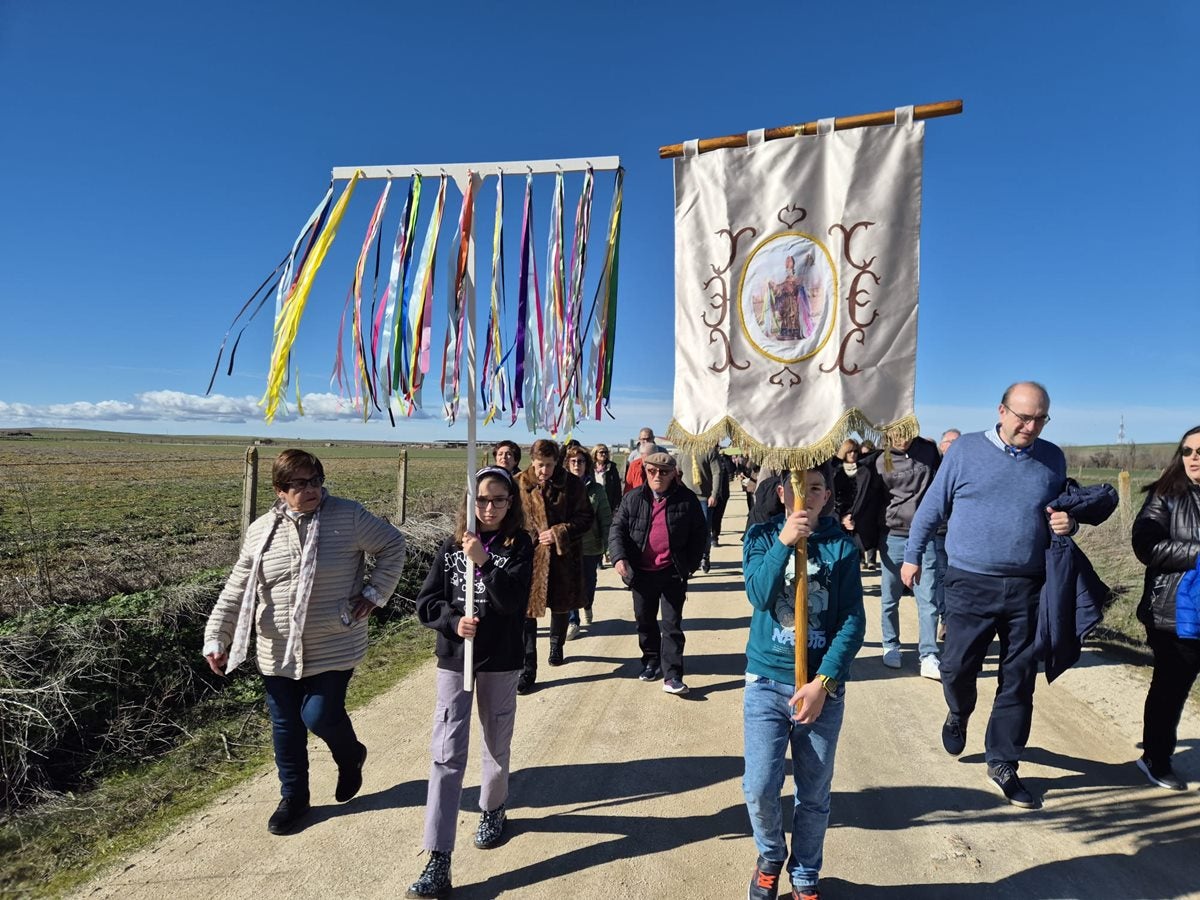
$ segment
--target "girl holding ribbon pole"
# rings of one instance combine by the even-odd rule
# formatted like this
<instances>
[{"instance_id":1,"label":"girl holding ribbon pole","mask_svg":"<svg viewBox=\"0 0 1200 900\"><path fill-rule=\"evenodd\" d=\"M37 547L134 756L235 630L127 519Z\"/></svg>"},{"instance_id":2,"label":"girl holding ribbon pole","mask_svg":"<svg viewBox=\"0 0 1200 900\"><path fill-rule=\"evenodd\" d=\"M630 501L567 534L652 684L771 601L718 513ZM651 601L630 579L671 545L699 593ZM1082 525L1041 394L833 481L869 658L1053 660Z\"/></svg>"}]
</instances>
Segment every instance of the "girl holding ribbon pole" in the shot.
<instances>
[{"instance_id":1,"label":"girl holding ribbon pole","mask_svg":"<svg viewBox=\"0 0 1200 900\"><path fill-rule=\"evenodd\" d=\"M425 810L424 848L430 855L424 870L405 895L410 898L444 897L451 888L451 857L468 753L472 696L477 698L484 745L480 799L482 816L474 838L475 847L488 850L501 842L506 821L510 748L515 720L517 685L524 661L523 628L532 575L533 543L526 531L521 498L507 469L489 466L477 472L475 504L477 533L466 531L468 497L463 499L454 534L441 545L416 601L418 620L437 633L437 692L432 735L432 760ZM463 690L464 640L474 641L474 692ZM475 567L475 616L465 616L467 558Z\"/></svg>"}]
</instances>

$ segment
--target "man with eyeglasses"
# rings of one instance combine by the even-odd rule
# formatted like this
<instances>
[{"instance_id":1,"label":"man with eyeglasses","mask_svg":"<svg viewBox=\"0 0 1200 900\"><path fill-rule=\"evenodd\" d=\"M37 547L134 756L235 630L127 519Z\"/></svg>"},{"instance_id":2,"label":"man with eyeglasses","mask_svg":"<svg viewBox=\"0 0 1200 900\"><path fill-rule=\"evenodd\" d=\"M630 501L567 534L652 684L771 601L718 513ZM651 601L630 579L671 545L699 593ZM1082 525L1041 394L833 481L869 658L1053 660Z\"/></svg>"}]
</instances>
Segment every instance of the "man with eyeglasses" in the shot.
<instances>
[{"instance_id":1,"label":"man with eyeglasses","mask_svg":"<svg viewBox=\"0 0 1200 900\"><path fill-rule=\"evenodd\" d=\"M705 515L695 494L680 484L674 458L666 452L656 452L644 458L645 483L626 494L609 531L609 554L615 569L633 594L634 611L642 658L641 681L650 682L662 677L664 692L680 695L689 691L682 679L685 637L682 628L682 611L689 577L696 571L708 546L708 531ZM659 621L660 600L662 621L661 630Z\"/></svg>"},{"instance_id":2,"label":"man with eyeglasses","mask_svg":"<svg viewBox=\"0 0 1200 900\"><path fill-rule=\"evenodd\" d=\"M1030 733L1037 663L1035 641L1039 596L1045 576L1045 554L1051 534L1073 534L1077 524L1066 512L1051 512L1047 505L1061 494L1066 484L1066 463L1062 449L1038 436L1049 421L1050 398L1045 388L1036 382L1016 382L1005 391L998 409L999 423L988 431L964 434L952 443L913 520L900 577L909 587L922 578L921 559L939 524L947 522L946 548L948 561L944 584L947 635L940 666L944 694L949 711L942 729L943 747L956 757L965 749L968 722L977 701L976 681L994 636L1000 638L998 686L984 741L988 780L1013 806L1034 809L1040 804L1021 782L1016 773Z\"/></svg>"}]
</instances>

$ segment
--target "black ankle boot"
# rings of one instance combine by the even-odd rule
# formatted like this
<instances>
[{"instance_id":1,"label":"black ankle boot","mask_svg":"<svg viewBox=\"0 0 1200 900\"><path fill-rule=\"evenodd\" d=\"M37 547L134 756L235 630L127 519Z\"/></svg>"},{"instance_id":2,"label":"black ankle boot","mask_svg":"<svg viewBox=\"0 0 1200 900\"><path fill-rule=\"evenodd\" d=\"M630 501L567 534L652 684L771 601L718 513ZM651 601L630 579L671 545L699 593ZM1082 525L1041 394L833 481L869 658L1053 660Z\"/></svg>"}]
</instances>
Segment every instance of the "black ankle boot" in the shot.
<instances>
[{"instance_id":1,"label":"black ankle boot","mask_svg":"<svg viewBox=\"0 0 1200 900\"><path fill-rule=\"evenodd\" d=\"M287 834L306 816L310 808L309 797L305 796L283 797L276 809L270 817L268 823L268 830L271 834L280 835Z\"/></svg>"},{"instance_id":2,"label":"black ankle boot","mask_svg":"<svg viewBox=\"0 0 1200 900\"><path fill-rule=\"evenodd\" d=\"M552 638L550 642L549 649L548 663L552 666L561 666L564 661L563 649L561 640L556 640Z\"/></svg>"},{"instance_id":3,"label":"black ankle boot","mask_svg":"<svg viewBox=\"0 0 1200 900\"><path fill-rule=\"evenodd\" d=\"M416 900L423 898L445 898L452 889L451 874L451 854L447 852L430 851L428 862L419 878L407 890L406 897Z\"/></svg>"}]
</instances>

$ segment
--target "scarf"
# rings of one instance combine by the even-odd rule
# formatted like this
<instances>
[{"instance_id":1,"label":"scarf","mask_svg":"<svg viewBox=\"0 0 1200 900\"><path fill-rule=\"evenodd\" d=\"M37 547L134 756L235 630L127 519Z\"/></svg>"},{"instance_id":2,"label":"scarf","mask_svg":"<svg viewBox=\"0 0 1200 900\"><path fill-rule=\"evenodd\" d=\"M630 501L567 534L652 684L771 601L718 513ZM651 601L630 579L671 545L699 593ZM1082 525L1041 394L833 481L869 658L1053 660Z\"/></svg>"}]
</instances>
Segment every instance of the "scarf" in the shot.
<instances>
[{"instance_id":1,"label":"scarf","mask_svg":"<svg viewBox=\"0 0 1200 900\"><path fill-rule=\"evenodd\" d=\"M288 508L279 500L273 508L274 516L273 521L256 550L243 594L226 669L227 674L233 671L247 658L254 611L256 604L256 589L264 555L284 515L302 526L302 515ZM320 506L305 529L301 529L302 547L299 574L290 628L283 661L285 667L294 661L296 647L304 628L309 600L315 576L319 530Z\"/></svg>"},{"instance_id":2,"label":"scarf","mask_svg":"<svg viewBox=\"0 0 1200 900\"><path fill-rule=\"evenodd\" d=\"M856 474L858 463L843 463L842 466L844 473L849 477L853 478Z\"/></svg>"}]
</instances>

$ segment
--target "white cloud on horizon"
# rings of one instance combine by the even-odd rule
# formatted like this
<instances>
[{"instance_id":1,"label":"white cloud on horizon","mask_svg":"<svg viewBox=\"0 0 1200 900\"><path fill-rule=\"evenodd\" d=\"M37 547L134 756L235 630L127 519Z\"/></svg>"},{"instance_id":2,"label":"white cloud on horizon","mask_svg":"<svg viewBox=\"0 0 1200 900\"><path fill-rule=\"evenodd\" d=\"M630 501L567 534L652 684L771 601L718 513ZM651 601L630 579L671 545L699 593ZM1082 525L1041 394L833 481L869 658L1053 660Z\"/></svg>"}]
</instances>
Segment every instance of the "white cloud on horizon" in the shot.
<instances>
[{"instance_id":1,"label":"white cloud on horizon","mask_svg":"<svg viewBox=\"0 0 1200 900\"><path fill-rule=\"evenodd\" d=\"M178 434L195 433L198 422L224 434L260 434L269 432L256 396L198 395L168 389L137 393L133 402L118 400L68 402L38 405L0 400L0 428L34 427L75 428L132 425L136 431L161 431ZM440 419L440 409L417 411L411 419L396 414L397 428L392 428L386 414L373 410L371 421L364 426L361 414L346 399L331 393L311 393L303 396L304 416L299 416L293 405L279 411L275 425L288 425L296 437L326 437L332 428L344 439L381 440L464 439L466 410L453 428ZM1142 406L1125 409L1099 409L1055 405L1045 438L1063 444L1115 444L1120 421L1124 415L1126 440L1141 443L1171 442L1200 419L1191 407ZM580 438L620 442L633 437L643 424L664 432L673 412L670 395L641 386L614 395L612 406L619 418L578 424ZM951 426L966 431L984 429L997 420L994 405L969 406L918 404L917 412L924 434L935 437ZM492 425L487 430L487 440L493 440L509 428ZM510 431L525 434L523 420Z\"/></svg>"}]
</instances>

